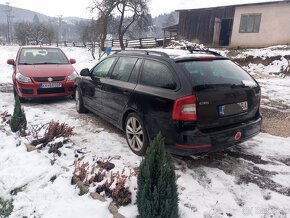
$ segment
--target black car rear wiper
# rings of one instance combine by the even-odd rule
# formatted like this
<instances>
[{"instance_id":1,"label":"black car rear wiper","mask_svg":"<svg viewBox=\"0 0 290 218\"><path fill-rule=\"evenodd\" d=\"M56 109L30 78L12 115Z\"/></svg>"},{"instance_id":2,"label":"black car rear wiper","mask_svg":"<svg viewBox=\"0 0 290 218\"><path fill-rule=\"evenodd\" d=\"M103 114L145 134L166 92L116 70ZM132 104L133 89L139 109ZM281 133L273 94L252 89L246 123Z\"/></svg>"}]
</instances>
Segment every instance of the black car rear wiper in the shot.
<instances>
[{"instance_id":1,"label":"black car rear wiper","mask_svg":"<svg viewBox=\"0 0 290 218\"><path fill-rule=\"evenodd\" d=\"M197 85L192 88L196 91L201 91L201 90L214 88L216 86L213 84L200 84L202 85Z\"/></svg>"},{"instance_id":2,"label":"black car rear wiper","mask_svg":"<svg viewBox=\"0 0 290 218\"><path fill-rule=\"evenodd\" d=\"M196 91L199 91L207 89L212 89L217 87L226 86L230 86L233 84L199 84L201 85L197 85L192 88Z\"/></svg>"},{"instance_id":3,"label":"black car rear wiper","mask_svg":"<svg viewBox=\"0 0 290 218\"><path fill-rule=\"evenodd\" d=\"M243 88L248 87L244 84L237 84L225 83L223 84L202 84L194 86L193 88L195 91L199 91L207 89L212 89L218 87L224 87L239 88Z\"/></svg>"},{"instance_id":4,"label":"black car rear wiper","mask_svg":"<svg viewBox=\"0 0 290 218\"><path fill-rule=\"evenodd\" d=\"M246 87L245 84L233 84L232 83L231 88L242 88Z\"/></svg>"}]
</instances>

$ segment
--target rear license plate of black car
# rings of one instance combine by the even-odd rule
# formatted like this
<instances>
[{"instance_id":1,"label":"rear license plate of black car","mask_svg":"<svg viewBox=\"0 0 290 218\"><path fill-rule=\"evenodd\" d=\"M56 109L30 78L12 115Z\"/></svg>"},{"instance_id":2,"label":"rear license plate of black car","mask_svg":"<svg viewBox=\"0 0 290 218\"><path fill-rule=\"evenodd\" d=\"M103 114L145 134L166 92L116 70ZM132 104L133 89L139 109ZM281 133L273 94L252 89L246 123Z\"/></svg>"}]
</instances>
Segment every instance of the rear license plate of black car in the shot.
<instances>
[{"instance_id":1,"label":"rear license plate of black car","mask_svg":"<svg viewBox=\"0 0 290 218\"><path fill-rule=\"evenodd\" d=\"M62 87L62 84L60 83L43 83L45 84L40 84L40 88L57 88Z\"/></svg>"},{"instance_id":2,"label":"rear license plate of black car","mask_svg":"<svg viewBox=\"0 0 290 218\"><path fill-rule=\"evenodd\" d=\"M241 102L225 105L219 106L219 116L222 117L229 116L242 113L247 111L248 109L248 105L247 101L243 101L245 102Z\"/></svg>"}]
</instances>

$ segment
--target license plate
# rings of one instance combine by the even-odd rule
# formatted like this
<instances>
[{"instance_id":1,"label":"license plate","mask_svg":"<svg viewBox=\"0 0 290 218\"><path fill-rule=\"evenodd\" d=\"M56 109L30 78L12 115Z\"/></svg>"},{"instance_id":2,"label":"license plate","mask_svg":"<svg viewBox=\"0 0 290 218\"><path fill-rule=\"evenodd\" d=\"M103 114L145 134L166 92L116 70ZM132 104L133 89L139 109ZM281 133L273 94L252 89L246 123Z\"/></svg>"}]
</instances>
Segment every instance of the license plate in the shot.
<instances>
[{"instance_id":1,"label":"license plate","mask_svg":"<svg viewBox=\"0 0 290 218\"><path fill-rule=\"evenodd\" d=\"M62 87L62 84L60 83L46 83L44 84L40 84L40 88L55 88Z\"/></svg>"},{"instance_id":2,"label":"license plate","mask_svg":"<svg viewBox=\"0 0 290 218\"><path fill-rule=\"evenodd\" d=\"M229 116L245 112L248 110L248 105L247 101L243 101L245 102L241 102L225 105L219 106L219 116L222 117Z\"/></svg>"}]
</instances>

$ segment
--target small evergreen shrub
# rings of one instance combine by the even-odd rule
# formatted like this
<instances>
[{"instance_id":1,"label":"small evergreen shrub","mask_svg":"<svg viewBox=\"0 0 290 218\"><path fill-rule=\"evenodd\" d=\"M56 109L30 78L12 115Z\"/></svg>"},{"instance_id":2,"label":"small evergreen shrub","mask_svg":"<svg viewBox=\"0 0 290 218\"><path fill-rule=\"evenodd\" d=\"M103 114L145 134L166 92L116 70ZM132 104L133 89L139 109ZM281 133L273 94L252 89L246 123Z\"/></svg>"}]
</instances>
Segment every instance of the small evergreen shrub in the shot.
<instances>
[{"instance_id":1,"label":"small evergreen shrub","mask_svg":"<svg viewBox=\"0 0 290 218\"><path fill-rule=\"evenodd\" d=\"M174 166L172 163L170 154L166 152L164 144L164 140L159 133L148 149L144 159L140 162L139 173L137 180L138 185L137 196L137 205L141 218L178 218L178 197L176 181L175 176Z\"/></svg>"},{"instance_id":2,"label":"small evergreen shrub","mask_svg":"<svg viewBox=\"0 0 290 218\"><path fill-rule=\"evenodd\" d=\"M21 107L20 101L18 97L16 97L15 100L14 112L11 118L10 125L11 130L12 132L16 132L20 130L25 130L27 125L27 122L26 117L24 111Z\"/></svg>"},{"instance_id":3,"label":"small evergreen shrub","mask_svg":"<svg viewBox=\"0 0 290 218\"><path fill-rule=\"evenodd\" d=\"M14 207L13 205L13 201L11 200L5 200L0 197L0 218L8 218L12 212Z\"/></svg>"}]
</instances>

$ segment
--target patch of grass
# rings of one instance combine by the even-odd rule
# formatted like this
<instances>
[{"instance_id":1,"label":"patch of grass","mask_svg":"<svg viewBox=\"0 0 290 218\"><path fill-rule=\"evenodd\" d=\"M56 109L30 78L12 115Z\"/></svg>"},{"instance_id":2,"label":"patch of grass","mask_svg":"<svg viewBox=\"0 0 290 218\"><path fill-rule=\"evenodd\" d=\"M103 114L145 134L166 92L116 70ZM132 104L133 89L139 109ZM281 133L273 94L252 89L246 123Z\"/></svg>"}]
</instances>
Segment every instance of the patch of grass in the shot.
<instances>
[{"instance_id":1,"label":"patch of grass","mask_svg":"<svg viewBox=\"0 0 290 218\"><path fill-rule=\"evenodd\" d=\"M18 187L10 191L11 196L12 195L16 195L20 192L24 192L23 191L26 185L20 187Z\"/></svg>"},{"instance_id":2,"label":"patch of grass","mask_svg":"<svg viewBox=\"0 0 290 218\"><path fill-rule=\"evenodd\" d=\"M55 175L51 177L49 181L52 183L56 180L57 176Z\"/></svg>"},{"instance_id":3,"label":"patch of grass","mask_svg":"<svg viewBox=\"0 0 290 218\"><path fill-rule=\"evenodd\" d=\"M290 50L290 46L289 45L285 47L276 47L270 49L273 51L277 50L286 51Z\"/></svg>"},{"instance_id":4,"label":"patch of grass","mask_svg":"<svg viewBox=\"0 0 290 218\"><path fill-rule=\"evenodd\" d=\"M247 50L244 49L229 49L227 55L228 58L232 58L236 57L240 54L241 54Z\"/></svg>"},{"instance_id":5,"label":"patch of grass","mask_svg":"<svg viewBox=\"0 0 290 218\"><path fill-rule=\"evenodd\" d=\"M5 200L0 197L0 218L5 218L9 217L13 210L13 208L14 208L12 199L10 200Z\"/></svg>"}]
</instances>

